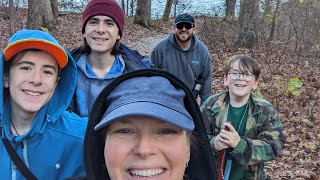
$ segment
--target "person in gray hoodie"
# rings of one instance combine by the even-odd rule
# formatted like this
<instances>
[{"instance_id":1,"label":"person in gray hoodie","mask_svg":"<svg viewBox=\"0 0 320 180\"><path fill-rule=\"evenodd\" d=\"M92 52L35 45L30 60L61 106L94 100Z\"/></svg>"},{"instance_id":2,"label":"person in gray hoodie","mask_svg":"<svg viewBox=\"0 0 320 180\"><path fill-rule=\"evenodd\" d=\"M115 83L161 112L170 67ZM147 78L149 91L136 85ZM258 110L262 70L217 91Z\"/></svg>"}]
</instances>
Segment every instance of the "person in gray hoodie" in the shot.
<instances>
[{"instance_id":1,"label":"person in gray hoodie","mask_svg":"<svg viewBox=\"0 0 320 180\"><path fill-rule=\"evenodd\" d=\"M155 68L164 69L172 73L182 80L193 92L196 97L199 95L201 99L201 103L207 99L211 93L212 78L212 74L210 54L205 44L198 39L195 33L195 22L192 16L188 14L182 14L176 17L175 22L172 33L168 37L157 44L151 54L151 61L154 65Z\"/></svg>"}]
</instances>

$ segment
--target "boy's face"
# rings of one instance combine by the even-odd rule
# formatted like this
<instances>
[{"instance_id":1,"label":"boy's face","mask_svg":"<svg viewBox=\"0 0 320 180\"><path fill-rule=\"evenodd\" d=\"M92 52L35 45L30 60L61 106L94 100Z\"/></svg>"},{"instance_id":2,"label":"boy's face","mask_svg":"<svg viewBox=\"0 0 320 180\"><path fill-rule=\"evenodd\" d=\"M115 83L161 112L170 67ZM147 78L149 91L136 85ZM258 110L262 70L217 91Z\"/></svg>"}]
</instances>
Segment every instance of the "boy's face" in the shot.
<instances>
[{"instance_id":1,"label":"boy's face","mask_svg":"<svg viewBox=\"0 0 320 180\"><path fill-rule=\"evenodd\" d=\"M108 51L111 52L117 40L120 40L119 29L117 25L113 19L107 16L92 16L88 21L85 26L85 30L83 35L91 49L91 53L92 52L104 53Z\"/></svg>"},{"instance_id":2,"label":"boy's face","mask_svg":"<svg viewBox=\"0 0 320 180\"><path fill-rule=\"evenodd\" d=\"M258 82L255 78L255 76L253 75L251 70L247 69L243 69L239 64L239 59L232 64L232 65L228 75L224 79L224 85L228 87L230 95L234 97L241 98L248 97L250 94L251 90L255 90L257 88Z\"/></svg>"},{"instance_id":3,"label":"boy's face","mask_svg":"<svg viewBox=\"0 0 320 180\"><path fill-rule=\"evenodd\" d=\"M14 109L15 112L32 113L37 113L51 98L53 94L57 84L58 80L58 65L54 57L48 53L44 51L28 51L20 58L22 59L17 59L11 64L9 72L4 77L4 87L9 88L11 100L11 109Z\"/></svg>"}]
</instances>

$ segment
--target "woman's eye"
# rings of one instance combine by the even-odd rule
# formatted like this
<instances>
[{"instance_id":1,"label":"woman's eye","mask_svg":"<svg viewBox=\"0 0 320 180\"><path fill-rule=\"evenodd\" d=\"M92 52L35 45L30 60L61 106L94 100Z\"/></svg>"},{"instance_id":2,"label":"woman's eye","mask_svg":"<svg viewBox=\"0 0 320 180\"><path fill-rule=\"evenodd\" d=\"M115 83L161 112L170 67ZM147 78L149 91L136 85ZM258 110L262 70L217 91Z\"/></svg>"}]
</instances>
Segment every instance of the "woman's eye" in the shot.
<instances>
[{"instance_id":1,"label":"woman's eye","mask_svg":"<svg viewBox=\"0 0 320 180\"><path fill-rule=\"evenodd\" d=\"M129 129L120 129L115 131L117 133L124 134L128 134L133 132Z\"/></svg>"},{"instance_id":2,"label":"woman's eye","mask_svg":"<svg viewBox=\"0 0 320 180\"><path fill-rule=\"evenodd\" d=\"M166 129L162 130L161 129L160 134L173 134L178 133L174 130Z\"/></svg>"}]
</instances>

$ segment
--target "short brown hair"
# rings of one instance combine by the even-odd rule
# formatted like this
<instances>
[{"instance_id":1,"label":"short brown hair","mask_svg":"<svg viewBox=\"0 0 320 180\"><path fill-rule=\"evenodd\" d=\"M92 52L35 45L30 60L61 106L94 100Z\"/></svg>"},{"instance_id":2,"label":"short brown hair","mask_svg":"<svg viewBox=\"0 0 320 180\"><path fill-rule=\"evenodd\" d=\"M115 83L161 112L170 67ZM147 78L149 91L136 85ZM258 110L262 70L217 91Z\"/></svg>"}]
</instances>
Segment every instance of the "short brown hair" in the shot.
<instances>
[{"instance_id":1,"label":"short brown hair","mask_svg":"<svg viewBox=\"0 0 320 180\"><path fill-rule=\"evenodd\" d=\"M232 68L232 64L238 60L239 60L239 70L241 71L250 70L255 77L255 78L257 81L260 75L260 67L257 61L253 58L247 55L241 54L238 55L235 55L229 58L229 59L225 64L224 70L225 72L225 76L227 76L231 69Z\"/></svg>"}]
</instances>

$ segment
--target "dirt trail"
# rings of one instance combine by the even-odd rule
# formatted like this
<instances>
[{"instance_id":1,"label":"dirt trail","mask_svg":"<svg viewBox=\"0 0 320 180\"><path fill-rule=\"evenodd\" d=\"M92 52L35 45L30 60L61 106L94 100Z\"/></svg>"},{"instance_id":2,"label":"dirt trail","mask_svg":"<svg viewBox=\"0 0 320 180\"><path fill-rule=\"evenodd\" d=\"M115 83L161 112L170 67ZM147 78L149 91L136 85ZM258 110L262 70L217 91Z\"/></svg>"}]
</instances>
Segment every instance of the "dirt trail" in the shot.
<instances>
[{"instance_id":1,"label":"dirt trail","mask_svg":"<svg viewBox=\"0 0 320 180\"><path fill-rule=\"evenodd\" d=\"M131 43L126 43L129 47L135 50L137 50L140 54L145 55L150 55L150 54L155 46L163 39L167 37L170 34L168 33L161 33L151 36L143 36L137 37L137 39L136 40L129 42ZM126 42L126 40L123 41Z\"/></svg>"}]
</instances>

